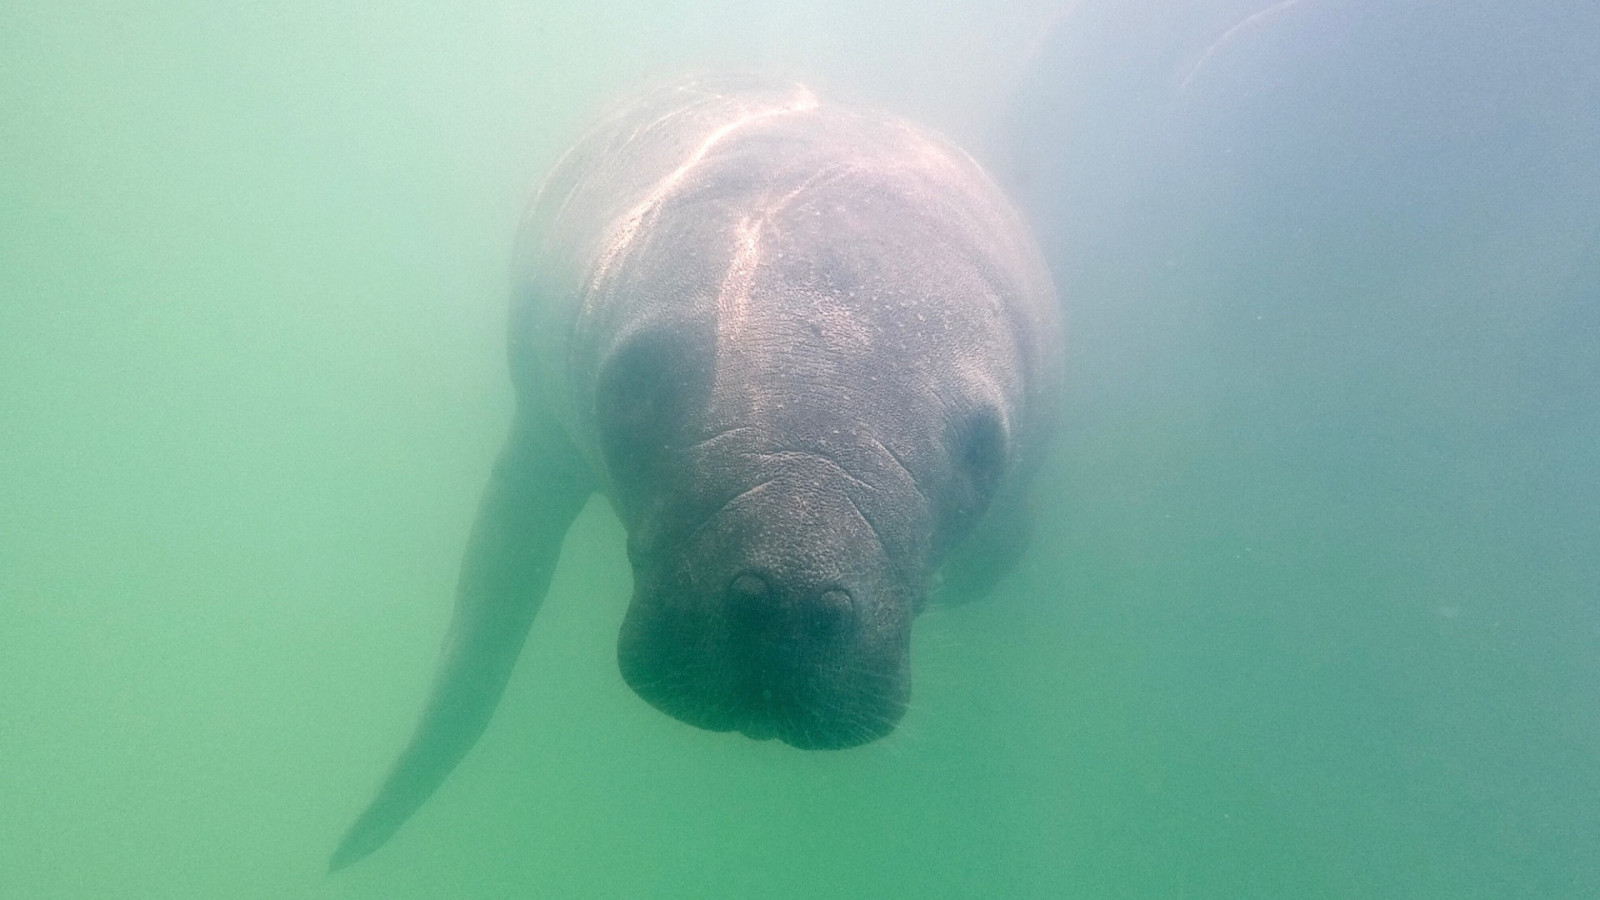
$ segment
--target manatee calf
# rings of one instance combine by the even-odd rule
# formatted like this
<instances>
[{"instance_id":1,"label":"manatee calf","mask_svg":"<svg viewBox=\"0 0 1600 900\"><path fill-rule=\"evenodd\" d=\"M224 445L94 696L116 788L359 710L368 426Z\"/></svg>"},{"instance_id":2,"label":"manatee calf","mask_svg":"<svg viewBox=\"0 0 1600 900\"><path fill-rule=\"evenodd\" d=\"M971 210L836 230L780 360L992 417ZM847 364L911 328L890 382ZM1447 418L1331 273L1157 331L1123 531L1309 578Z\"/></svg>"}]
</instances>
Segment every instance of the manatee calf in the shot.
<instances>
[{"instance_id":1,"label":"manatee calf","mask_svg":"<svg viewBox=\"0 0 1600 900\"><path fill-rule=\"evenodd\" d=\"M698 79L653 91L600 122L559 162L531 204L520 233L509 344L517 404L509 438L486 489L461 570L456 608L431 696L414 734L372 803L353 825L331 861L335 870L373 852L431 794L486 728L553 572L563 535L592 492L603 492L626 527L635 591L619 636L618 659L624 680L645 700L687 724L815 749L853 747L891 732L908 702L911 623L932 592L979 595L1015 556L1026 527L1021 485L1049 428L1059 384L1060 329L1050 280L1024 224L979 167L956 147L897 118L823 103L805 86Z\"/></svg>"}]
</instances>

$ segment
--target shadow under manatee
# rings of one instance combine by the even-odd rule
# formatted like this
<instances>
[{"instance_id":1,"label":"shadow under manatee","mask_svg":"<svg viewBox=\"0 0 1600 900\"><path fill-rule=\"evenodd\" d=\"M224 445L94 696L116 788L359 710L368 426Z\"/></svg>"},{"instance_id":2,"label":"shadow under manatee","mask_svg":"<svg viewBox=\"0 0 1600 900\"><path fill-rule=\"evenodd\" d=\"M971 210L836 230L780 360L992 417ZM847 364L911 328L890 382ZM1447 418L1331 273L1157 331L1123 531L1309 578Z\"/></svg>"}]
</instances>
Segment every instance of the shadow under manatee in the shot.
<instances>
[{"instance_id":1,"label":"shadow under manatee","mask_svg":"<svg viewBox=\"0 0 1600 900\"><path fill-rule=\"evenodd\" d=\"M1084 895L1526 897L1600 894L1600 837L1591 808L1600 786L1600 465L1600 162L1600 8L1580 0L1452 4L1295 0L1285 3L1085 3L1065 20L1012 106L1002 170L1035 219L1069 308L1070 406L1063 443L1065 514L1040 532L1066 549L1065 603L1096 608L1127 649L1104 675L1127 691L1125 725L1139 757L1081 777L1128 781L1137 800L1069 852L1068 871Z\"/></svg>"}]
</instances>

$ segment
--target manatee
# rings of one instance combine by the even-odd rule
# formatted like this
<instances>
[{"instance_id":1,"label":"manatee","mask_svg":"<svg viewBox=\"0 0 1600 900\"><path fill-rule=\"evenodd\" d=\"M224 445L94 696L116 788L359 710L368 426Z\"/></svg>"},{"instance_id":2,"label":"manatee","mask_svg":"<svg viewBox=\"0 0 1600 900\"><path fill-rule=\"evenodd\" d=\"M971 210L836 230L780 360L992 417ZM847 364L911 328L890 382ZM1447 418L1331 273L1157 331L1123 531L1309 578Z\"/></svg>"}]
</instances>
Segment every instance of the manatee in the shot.
<instances>
[{"instance_id":1,"label":"manatee","mask_svg":"<svg viewBox=\"0 0 1600 900\"><path fill-rule=\"evenodd\" d=\"M892 732L907 705L912 622L933 595L965 600L983 594L1020 552L1029 524L1024 484L1050 431L1059 392L1061 330L1052 282L1023 220L976 162L948 142L897 117L825 102L804 85L702 76L654 88L603 118L558 162L527 208L516 243L508 358L517 398L508 439L492 471L462 563L455 609L430 697L410 742L331 860L336 870L378 849L444 780L489 723L552 575L564 533L593 492L604 494L626 529L635 591L618 636L621 676L642 699L687 724L817 750L857 746Z\"/></svg>"}]
</instances>

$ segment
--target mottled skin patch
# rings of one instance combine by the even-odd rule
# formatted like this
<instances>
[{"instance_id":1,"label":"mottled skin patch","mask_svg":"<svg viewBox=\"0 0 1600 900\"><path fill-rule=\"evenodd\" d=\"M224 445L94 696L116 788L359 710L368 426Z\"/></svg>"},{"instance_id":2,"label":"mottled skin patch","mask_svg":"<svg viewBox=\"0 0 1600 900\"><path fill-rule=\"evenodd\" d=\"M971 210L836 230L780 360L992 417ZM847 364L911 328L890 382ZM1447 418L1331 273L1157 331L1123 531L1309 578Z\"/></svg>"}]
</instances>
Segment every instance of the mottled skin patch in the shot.
<instances>
[{"instance_id":1,"label":"mottled skin patch","mask_svg":"<svg viewBox=\"0 0 1600 900\"><path fill-rule=\"evenodd\" d=\"M695 79L653 91L602 120L563 157L531 203L519 236L509 361L519 400L511 434L486 494L462 570L456 613L432 696L409 746L333 859L336 869L377 849L432 792L487 725L546 586L565 530L592 491L604 493L627 529L636 591L619 636L618 659L625 680L649 703L692 725L822 749L864 744L892 731L908 700L911 624L942 575L953 593L981 594L1017 552L1026 533L1022 485L1050 428L1059 380L1060 329L1051 284L1026 228L978 165L955 147L897 118L827 104L799 85Z\"/></svg>"}]
</instances>

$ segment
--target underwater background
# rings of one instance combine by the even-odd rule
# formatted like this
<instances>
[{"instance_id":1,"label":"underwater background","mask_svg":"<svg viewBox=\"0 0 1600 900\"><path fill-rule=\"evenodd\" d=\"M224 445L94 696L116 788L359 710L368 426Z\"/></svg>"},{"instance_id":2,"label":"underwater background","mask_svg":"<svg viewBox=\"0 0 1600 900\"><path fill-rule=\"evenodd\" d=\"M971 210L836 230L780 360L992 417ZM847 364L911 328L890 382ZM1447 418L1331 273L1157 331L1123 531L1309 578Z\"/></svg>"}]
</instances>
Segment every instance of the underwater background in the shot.
<instances>
[{"instance_id":1,"label":"underwater background","mask_svg":"<svg viewBox=\"0 0 1600 900\"><path fill-rule=\"evenodd\" d=\"M1589 0L1355 0L811 4L661 3L11 3L0 21L0 898L674 897L1573 898L1600 896L1600 11ZM924 613L914 639L914 705L896 735L858 750L819 754L690 729L638 701L617 675L614 640L631 587L620 525L598 500L579 519L513 680L486 735L437 795L375 856L332 877L327 856L408 735L432 674L468 526L511 408L503 351L511 235L528 190L602 105L651 78L733 66L809 79L825 96L888 108L948 133L982 160L1033 218L1067 310L1069 378L1066 420L1036 494L1044 516L1024 564L985 602Z\"/></svg>"}]
</instances>

